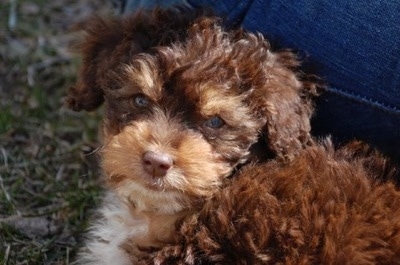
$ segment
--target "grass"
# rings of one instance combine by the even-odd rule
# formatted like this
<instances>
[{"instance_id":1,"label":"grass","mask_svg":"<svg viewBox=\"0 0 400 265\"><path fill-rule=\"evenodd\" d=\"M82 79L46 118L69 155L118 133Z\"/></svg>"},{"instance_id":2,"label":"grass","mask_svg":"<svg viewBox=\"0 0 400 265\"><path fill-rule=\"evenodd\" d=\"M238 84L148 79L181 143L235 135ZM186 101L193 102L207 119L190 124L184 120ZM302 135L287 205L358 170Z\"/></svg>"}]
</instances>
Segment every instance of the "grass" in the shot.
<instances>
[{"instance_id":1,"label":"grass","mask_svg":"<svg viewBox=\"0 0 400 265\"><path fill-rule=\"evenodd\" d=\"M100 113L75 113L63 108L63 98L69 85L74 82L79 60L68 52L68 44L75 36L68 31L69 26L94 12L111 12L111 7L101 0L73 1L66 0L56 1L46 1L42 0L22 1L11 0L0 2L0 242L0 264L70 264L77 249L91 209L95 207L99 199L100 189L97 165L97 157L94 151L97 147L97 130Z\"/></svg>"}]
</instances>

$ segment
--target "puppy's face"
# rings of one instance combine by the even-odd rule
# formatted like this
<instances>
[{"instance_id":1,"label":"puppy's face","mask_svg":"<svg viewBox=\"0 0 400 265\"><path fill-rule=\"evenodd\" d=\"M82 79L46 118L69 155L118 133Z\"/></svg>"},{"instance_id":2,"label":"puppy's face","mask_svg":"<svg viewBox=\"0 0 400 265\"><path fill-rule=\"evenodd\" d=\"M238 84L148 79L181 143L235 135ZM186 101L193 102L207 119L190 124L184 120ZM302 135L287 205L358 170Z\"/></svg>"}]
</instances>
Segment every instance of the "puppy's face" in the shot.
<instances>
[{"instance_id":1,"label":"puppy's face","mask_svg":"<svg viewBox=\"0 0 400 265\"><path fill-rule=\"evenodd\" d=\"M79 101L79 95L102 94L106 103L103 137L102 165L108 177L108 183L124 197L133 200L133 196L146 198L156 201L177 201L210 196L224 178L232 174L236 166L247 161L255 155L254 146L261 146L262 155L289 158L309 140L309 117L312 109L304 91L308 88L292 70L298 64L293 55L287 52L272 53L268 44L262 37L237 31L226 33L215 19L201 18L189 26L187 32L183 37L144 52L134 54L126 38L120 37L108 59L103 61L87 59L81 72L83 76L77 86L70 91L70 100L76 107L85 103ZM101 49L101 43L93 46L98 35L94 34L88 38L84 51ZM100 92L85 84L85 75L95 80ZM126 32L134 30L126 21L122 25L129 28ZM109 60L114 62L107 67ZM174 209L173 203L169 210Z\"/></svg>"},{"instance_id":2,"label":"puppy's face","mask_svg":"<svg viewBox=\"0 0 400 265\"><path fill-rule=\"evenodd\" d=\"M249 155L250 146L257 141L265 120L255 113L250 104L248 91L242 92L234 77L227 77L226 70L219 72L219 66L214 58L208 58L208 67L217 67L208 74L199 74L198 63L186 58L187 49L178 49L163 55L164 50L154 55L140 55L133 59L131 64L123 66L119 73L114 73L113 85L117 84L118 88L108 92L106 96L107 111L104 132L103 166L110 178L110 184L119 189L133 182L147 189L163 192L168 191L178 191L190 196L207 196L218 186L223 178L231 174L235 166L246 161ZM177 61L184 60L183 66ZM203 58L197 58L202 62Z\"/></svg>"}]
</instances>

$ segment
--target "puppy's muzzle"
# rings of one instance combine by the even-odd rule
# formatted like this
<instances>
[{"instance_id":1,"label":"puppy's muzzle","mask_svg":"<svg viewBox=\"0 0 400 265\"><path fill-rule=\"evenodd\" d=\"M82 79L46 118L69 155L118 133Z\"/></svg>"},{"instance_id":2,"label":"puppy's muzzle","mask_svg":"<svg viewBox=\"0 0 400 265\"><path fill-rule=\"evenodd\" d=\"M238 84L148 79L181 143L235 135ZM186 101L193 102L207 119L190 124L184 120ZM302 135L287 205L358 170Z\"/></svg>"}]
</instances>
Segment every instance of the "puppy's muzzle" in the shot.
<instances>
[{"instance_id":1,"label":"puppy's muzzle","mask_svg":"<svg viewBox=\"0 0 400 265\"><path fill-rule=\"evenodd\" d=\"M159 152L148 151L143 155L142 159L143 167L146 172L150 175L154 177L164 177L167 173L168 170L173 166L174 162L171 156L165 153Z\"/></svg>"}]
</instances>

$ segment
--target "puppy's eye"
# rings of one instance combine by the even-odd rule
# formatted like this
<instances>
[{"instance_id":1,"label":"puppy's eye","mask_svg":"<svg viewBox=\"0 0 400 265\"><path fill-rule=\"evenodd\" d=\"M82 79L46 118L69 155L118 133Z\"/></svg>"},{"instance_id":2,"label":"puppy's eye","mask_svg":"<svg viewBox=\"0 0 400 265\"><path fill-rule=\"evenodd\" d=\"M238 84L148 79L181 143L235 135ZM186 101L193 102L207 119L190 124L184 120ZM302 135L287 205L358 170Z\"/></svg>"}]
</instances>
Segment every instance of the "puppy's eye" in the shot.
<instances>
[{"instance_id":1,"label":"puppy's eye","mask_svg":"<svg viewBox=\"0 0 400 265\"><path fill-rule=\"evenodd\" d=\"M144 95L143 94L139 94L134 97L133 102L136 107L142 108L147 107L150 103L149 99Z\"/></svg>"},{"instance_id":2,"label":"puppy's eye","mask_svg":"<svg viewBox=\"0 0 400 265\"><path fill-rule=\"evenodd\" d=\"M210 128L217 129L222 127L225 123L220 117L216 116L213 117L205 121L204 125Z\"/></svg>"}]
</instances>

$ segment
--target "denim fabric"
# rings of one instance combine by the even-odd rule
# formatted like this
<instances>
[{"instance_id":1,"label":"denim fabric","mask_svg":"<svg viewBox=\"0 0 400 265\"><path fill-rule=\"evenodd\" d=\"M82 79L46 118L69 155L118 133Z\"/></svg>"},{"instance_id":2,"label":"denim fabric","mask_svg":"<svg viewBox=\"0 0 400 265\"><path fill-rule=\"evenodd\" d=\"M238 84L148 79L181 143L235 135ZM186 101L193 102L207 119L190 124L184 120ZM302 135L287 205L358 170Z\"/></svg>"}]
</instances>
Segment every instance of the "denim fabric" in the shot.
<instances>
[{"instance_id":1,"label":"denim fabric","mask_svg":"<svg viewBox=\"0 0 400 265\"><path fill-rule=\"evenodd\" d=\"M316 107L317 111L312 123L314 135L331 135L338 141L344 141L355 138L365 140L400 156L400 0L338 0L334 1L322 0L242 0L226 1L188 0L194 6L207 6L212 8L220 15L225 16L228 25L240 25L248 30L262 32L275 46L293 48L300 53L312 71L322 77L328 84L327 90L317 102Z\"/></svg>"},{"instance_id":2,"label":"denim fabric","mask_svg":"<svg viewBox=\"0 0 400 265\"><path fill-rule=\"evenodd\" d=\"M167 7L176 4L181 4L186 1L182 0L111 0L114 6L120 14L128 13L134 10L141 8L147 9L151 8L155 6Z\"/></svg>"},{"instance_id":3,"label":"denim fabric","mask_svg":"<svg viewBox=\"0 0 400 265\"><path fill-rule=\"evenodd\" d=\"M367 141L400 158L400 0L338 0L334 1L324 0L232 0L228 1L200 0L187 0L192 7L204 6L211 7L217 14L225 17L228 26L242 26L248 30L261 32L269 39L273 46L291 48L298 52L310 71L322 77L328 84L327 91L316 102L316 113L312 121L313 135L331 135L340 142L356 138ZM146 5L158 2L149 0ZM133 0L126 2L138 2Z\"/></svg>"}]
</instances>

